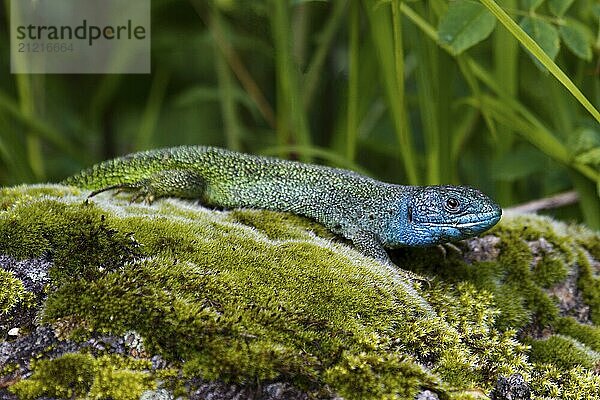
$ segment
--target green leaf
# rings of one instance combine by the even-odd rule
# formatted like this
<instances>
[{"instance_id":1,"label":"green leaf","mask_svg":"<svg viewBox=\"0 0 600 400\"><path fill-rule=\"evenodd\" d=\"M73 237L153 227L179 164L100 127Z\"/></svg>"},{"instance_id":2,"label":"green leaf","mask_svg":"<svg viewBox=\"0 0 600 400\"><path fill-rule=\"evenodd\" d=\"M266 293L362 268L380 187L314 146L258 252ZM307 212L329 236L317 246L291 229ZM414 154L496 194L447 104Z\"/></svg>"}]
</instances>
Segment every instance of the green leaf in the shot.
<instances>
[{"instance_id":1,"label":"green leaf","mask_svg":"<svg viewBox=\"0 0 600 400\"><path fill-rule=\"evenodd\" d=\"M577 21L571 19L567 19L565 24L560 26L559 31L562 38L566 46L578 57L589 62L592 57L591 44L592 46L591 34L584 25Z\"/></svg>"},{"instance_id":2,"label":"green leaf","mask_svg":"<svg viewBox=\"0 0 600 400\"><path fill-rule=\"evenodd\" d=\"M480 0L481 3L487 7L500 22L533 56L539 59L539 63L545 67L586 109L599 124L600 122L600 111L587 98L568 76L520 26L493 0ZM589 172L582 172L585 176L590 176Z\"/></svg>"},{"instance_id":3,"label":"green leaf","mask_svg":"<svg viewBox=\"0 0 600 400\"><path fill-rule=\"evenodd\" d=\"M558 31L554 26L547 22L538 18L524 17L521 21L520 26L544 51L552 60L554 60L560 48L560 43ZM530 56L541 70L546 71L544 69L536 58L530 54Z\"/></svg>"},{"instance_id":4,"label":"green leaf","mask_svg":"<svg viewBox=\"0 0 600 400\"><path fill-rule=\"evenodd\" d=\"M597 147L582 153L578 155L575 159L578 162L584 164L596 165L600 165L600 147Z\"/></svg>"},{"instance_id":5,"label":"green leaf","mask_svg":"<svg viewBox=\"0 0 600 400\"><path fill-rule=\"evenodd\" d=\"M522 0L521 2L524 9L530 10L534 10L538 8L545 0Z\"/></svg>"},{"instance_id":6,"label":"green leaf","mask_svg":"<svg viewBox=\"0 0 600 400\"><path fill-rule=\"evenodd\" d=\"M569 137L569 148L572 153L576 155L600 146L600 130L597 130L590 127L584 127L577 130L571 135Z\"/></svg>"},{"instance_id":7,"label":"green leaf","mask_svg":"<svg viewBox=\"0 0 600 400\"><path fill-rule=\"evenodd\" d=\"M468 0L451 1L447 12L441 17L438 29L438 36L440 43L447 45L452 53L452 54L457 55L488 37L495 27L496 20L492 14L480 3Z\"/></svg>"},{"instance_id":8,"label":"green leaf","mask_svg":"<svg viewBox=\"0 0 600 400\"><path fill-rule=\"evenodd\" d=\"M566 11L567 11L574 1L575 0L549 0L548 4L550 10L554 15L559 16L563 16Z\"/></svg>"}]
</instances>

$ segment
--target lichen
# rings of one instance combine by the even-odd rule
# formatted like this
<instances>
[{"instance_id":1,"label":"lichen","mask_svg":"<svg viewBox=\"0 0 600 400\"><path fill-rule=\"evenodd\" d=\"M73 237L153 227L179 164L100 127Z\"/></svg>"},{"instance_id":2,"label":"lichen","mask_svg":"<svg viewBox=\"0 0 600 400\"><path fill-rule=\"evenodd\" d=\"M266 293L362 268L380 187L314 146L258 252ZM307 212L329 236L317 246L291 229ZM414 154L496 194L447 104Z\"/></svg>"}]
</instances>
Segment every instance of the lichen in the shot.
<instances>
[{"instance_id":1,"label":"lichen","mask_svg":"<svg viewBox=\"0 0 600 400\"><path fill-rule=\"evenodd\" d=\"M54 185L0 189L0 253L20 260L44 256L51 260L49 294L38 317L73 339L94 331L120 334L133 330L143 337L144 354L158 354L173 366L163 379L143 366L125 366L122 361L76 353L33 363L33 375L10 388L24 398L47 396L118 398L166 383L185 393L174 381L197 378L251 384L283 380L314 394L339 394L351 399L410 398L427 388L445 399L480 398L494 386L498 377L521 373L532 386L535 398L593 393L598 382L596 353L600 341L597 324L600 299L595 257L600 235L540 217L506 217L489 235L499 239L488 243L494 256L467 257L453 249L401 249L392 256L400 265L431 279L418 290L436 311L436 316L423 313L417 300L390 280L384 267L360 254L314 222L288 214L255 210L212 211L191 202L166 199L150 204L128 204L125 199L103 195L86 202L78 191ZM591 309L587 315L556 303L556 287L569 285ZM54 379L46 371L67 370L75 365L91 372L78 382L68 375ZM39 392L51 382L56 392ZM10 281L10 274L0 271L0 280ZM463 252L470 252L468 245L459 244Z\"/></svg>"}]
</instances>

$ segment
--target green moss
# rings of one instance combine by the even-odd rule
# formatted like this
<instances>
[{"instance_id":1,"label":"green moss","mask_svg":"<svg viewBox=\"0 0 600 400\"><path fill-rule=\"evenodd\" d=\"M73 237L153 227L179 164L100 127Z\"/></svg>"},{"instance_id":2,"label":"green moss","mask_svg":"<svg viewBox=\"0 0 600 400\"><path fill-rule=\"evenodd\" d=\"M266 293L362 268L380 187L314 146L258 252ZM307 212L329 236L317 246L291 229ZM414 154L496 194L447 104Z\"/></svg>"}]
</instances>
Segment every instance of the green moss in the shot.
<instances>
[{"instance_id":1,"label":"green moss","mask_svg":"<svg viewBox=\"0 0 600 400\"><path fill-rule=\"evenodd\" d=\"M568 369L578 365L589 369L593 369L597 367L600 360L600 354L594 351L582 343L568 336L556 335L552 335L546 339L540 340L533 340L531 343L531 353L530 357L533 362L552 364L556 366L560 369Z\"/></svg>"},{"instance_id":2,"label":"green moss","mask_svg":"<svg viewBox=\"0 0 600 400\"><path fill-rule=\"evenodd\" d=\"M35 399L39 397L76 398L110 398L114 400L129 400L138 399L142 392L157 387L149 373L141 370L149 367L148 361L135 360L114 356L105 356L97 358L87 354L73 353L64 355L53 360L46 360L32 361L33 376L20 381L11 387L10 391L23 400Z\"/></svg>"},{"instance_id":3,"label":"green moss","mask_svg":"<svg viewBox=\"0 0 600 400\"><path fill-rule=\"evenodd\" d=\"M253 227L273 240L298 239L304 239L308 238L307 229L324 238L334 238L333 234L321 225L305 218L291 214L261 210L238 209L231 211L230 215L233 221ZM297 229L290 229L293 227L297 227Z\"/></svg>"},{"instance_id":4,"label":"green moss","mask_svg":"<svg viewBox=\"0 0 600 400\"><path fill-rule=\"evenodd\" d=\"M500 375L506 376L515 373L527 373L530 367L527 362L526 356L527 346L515 341L515 330L498 330L496 320L500 314L499 310L495 308L494 299L490 292L478 290L472 283L460 283L454 288L446 285L442 285L432 291L432 301L441 303L439 307L446 320L451 326L456 327L460 340L468 346L470 352L466 353L455 352L455 348L449 348L444 353L442 359L434 370L441 375L446 382L472 382L473 386L485 382L489 384L495 383L495 378L490 378ZM466 383L463 387L470 387Z\"/></svg>"},{"instance_id":5,"label":"green moss","mask_svg":"<svg viewBox=\"0 0 600 400\"><path fill-rule=\"evenodd\" d=\"M16 363L7 363L0 367L0 376L10 375L11 374L16 371L20 368L20 365Z\"/></svg>"},{"instance_id":6,"label":"green moss","mask_svg":"<svg viewBox=\"0 0 600 400\"><path fill-rule=\"evenodd\" d=\"M104 360L100 358L99 366L88 394L89 398L103 399L107 398L117 400L138 400L144 391L156 388L156 384L153 378L149 373L125 368L112 360L108 363ZM136 366L135 363L129 363L128 368L150 367L143 362L138 362Z\"/></svg>"},{"instance_id":7,"label":"green moss","mask_svg":"<svg viewBox=\"0 0 600 400\"><path fill-rule=\"evenodd\" d=\"M432 388L448 399L473 398L472 393L490 390L499 375L519 373L539 380L554 378L529 362L527 340L515 334L532 324L556 330L564 352L558 352L546 342L533 341L532 359L563 368L583 359L587 372L594 367L594 352L583 345L596 346L595 341L581 339L592 331L562 317L549 289L562 283L575 262L582 266L580 281L586 301L600 297L592 268L581 261L586 248L568 227L540 217L506 218L492 233L500 238L498 260L465 263L461 254L433 249L403 249L396 254L402 266L437 279L421 291L439 316L423 315L416 299L391 282L380 265L333 239L325 229L303 218L267 211L213 211L172 199L157 201L153 205L129 204L109 196L98 196L89 205L75 197L62 198L21 187L25 201L20 201L14 188L0 215L0 252L21 258L50 253L54 262L51 272L53 283L41 320L59 327L66 321L76 325L64 331L72 336L80 331L121 333L132 330L142 335L146 352L161 355L183 375L169 375L170 386L183 390L174 381L180 376L254 383L283 379L315 394L327 387L334 393L372 399L411 396L425 388ZM154 385L154 379L141 368L100 366L95 358L93 376L81 390L92 397L100 393L116 399ZM41 380L34 374L22 387L32 391ZM572 391L585 390L587 382L572 379ZM110 387L129 388L118 393L109 392ZM587 235L592 242L599 236Z\"/></svg>"},{"instance_id":8,"label":"green moss","mask_svg":"<svg viewBox=\"0 0 600 400\"><path fill-rule=\"evenodd\" d=\"M12 187L0 188L0 211L4 211L15 205L29 202L33 200L37 200L43 196L54 197L61 197L72 194L79 195L81 191L74 188L70 188L60 185L23 185Z\"/></svg>"},{"instance_id":9,"label":"green moss","mask_svg":"<svg viewBox=\"0 0 600 400\"><path fill-rule=\"evenodd\" d=\"M26 297L26 291L21 281L15 277L11 272L0 270L0 317L9 311Z\"/></svg>"},{"instance_id":10,"label":"green moss","mask_svg":"<svg viewBox=\"0 0 600 400\"><path fill-rule=\"evenodd\" d=\"M600 324L600 278L597 277L590 263L586 253L582 250L580 250L579 255L578 262L580 270L579 272L578 287L581 289L585 303L590 307L590 316L592 321L596 324Z\"/></svg>"},{"instance_id":11,"label":"green moss","mask_svg":"<svg viewBox=\"0 0 600 400\"><path fill-rule=\"evenodd\" d=\"M119 232L110 226L103 211L94 205L82 203L74 204L66 204L56 200L43 199L22 204L17 202L10 213L0 220L0 254L12 256L18 259L38 257L45 253L51 255L57 267L51 271L55 280L79 278L92 279L107 271L118 269L124 262L135 258L137 244L126 228Z\"/></svg>"},{"instance_id":12,"label":"green moss","mask_svg":"<svg viewBox=\"0 0 600 400\"><path fill-rule=\"evenodd\" d=\"M560 254L544 254L542 258L535 266L532 272L538 285L544 288L549 288L563 281L567 277L568 271L567 265Z\"/></svg>"},{"instance_id":13,"label":"green moss","mask_svg":"<svg viewBox=\"0 0 600 400\"><path fill-rule=\"evenodd\" d=\"M536 399L549 400L554 399L569 400L596 399L600 398L600 376L592 371L579 366L566 370L561 370L550 364L536 365L531 378L532 391L536 394Z\"/></svg>"},{"instance_id":14,"label":"green moss","mask_svg":"<svg viewBox=\"0 0 600 400\"><path fill-rule=\"evenodd\" d=\"M593 325L586 325L579 323L573 318L562 318L556 323L557 332L563 335L567 335L574 338L590 347L593 351L600 351L600 327Z\"/></svg>"},{"instance_id":15,"label":"green moss","mask_svg":"<svg viewBox=\"0 0 600 400\"><path fill-rule=\"evenodd\" d=\"M573 226L573 236L572 234L573 239L577 241L578 245L579 245L595 259L598 260L600 259L600 233L598 232L591 231L583 227L577 226Z\"/></svg>"},{"instance_id":16,"label":"green moss","mask_svg":"<svg viewBox=\"0 0 600 400\"><path fill-rule=\"evenodd\" d=\"M30 378L23 380L12 386L10 390L23 400L34 399L38 397L45 396L64 398L83 397L89 390L93 381L96 367L94 358L88 355L80 354L67 354L54 360L48 360L32 361L31 369L35 372Z\"/></svg>"},{"instance_id":17,"label":"green moss","mask_svg":"<svg viewBox=\"0 0 600 400\"><path fill-rule=\"evenodd\" d=\"M478 290L484 290L491 293L500 312L496 320L496 328L501 330L510 329L523 329L534 320L540 325L552 325L560 313L554 299L547 290L564 281L567 276L570 266L574 264L577 245L568 232L556 227L556 223L546 218L523 216L518 217L504 217L499 225L490 232L501 239L496 247L499 253L497 261L476 261L469 264L464 261L461 254L452 251L445 253L429 249L407 249L399 260L400 264L425 275L437 277L445 282L456 284L465 281L472 282Z\"/></svg>"},{"instance_id":18,"label":"green moss","mask_svg":"<svg viewBox=\"0 0 600 400\"><path fill-rule=\"evenodd\" d=\"M362 399L366 398L385 399L414 399L418 393L425 388L434 389L438 386L435 377L417 365L411 360L407 360L401 354L389 353L380 355L363 353L351 354L344 352L341 356L341 362L325 372L325 381L331 386L336 388L339 395L346 398Z\"/></svg>"}]
</instances>

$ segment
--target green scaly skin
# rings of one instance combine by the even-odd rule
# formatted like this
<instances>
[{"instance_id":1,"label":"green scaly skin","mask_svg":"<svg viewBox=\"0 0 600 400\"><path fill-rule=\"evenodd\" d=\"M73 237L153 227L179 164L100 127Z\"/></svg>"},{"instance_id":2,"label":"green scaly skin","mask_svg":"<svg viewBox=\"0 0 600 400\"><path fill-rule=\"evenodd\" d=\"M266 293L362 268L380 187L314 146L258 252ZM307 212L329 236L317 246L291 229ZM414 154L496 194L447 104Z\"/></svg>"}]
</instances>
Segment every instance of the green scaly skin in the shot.
<instances>
[{"instance_id":1,"label":"green scaly skin","mask_svg":"<svg viewBox=\"0 0 600 400\"><path fill-rule=\"evenodd\" d=\"M136 153L98 164L67 179L61 183L92 190L90 197L107 190L124 189L136 192L134 200L143 199L149 202L161 197L170 196L200 200L204 205L228 208L255 208L289 212L313 219L340 235L352 241L359 251L382 262L404 287L411 293L418 296L390 260L384 248L393 248L403 246L429 246L475 236L496 224L501 217L501 208L492 200L476 189L463 186L405 186L386 183L346 170L245 154L204 146L184 146ZM425 309L431 310L423 300Z\"/></svg>"}]
</instances>

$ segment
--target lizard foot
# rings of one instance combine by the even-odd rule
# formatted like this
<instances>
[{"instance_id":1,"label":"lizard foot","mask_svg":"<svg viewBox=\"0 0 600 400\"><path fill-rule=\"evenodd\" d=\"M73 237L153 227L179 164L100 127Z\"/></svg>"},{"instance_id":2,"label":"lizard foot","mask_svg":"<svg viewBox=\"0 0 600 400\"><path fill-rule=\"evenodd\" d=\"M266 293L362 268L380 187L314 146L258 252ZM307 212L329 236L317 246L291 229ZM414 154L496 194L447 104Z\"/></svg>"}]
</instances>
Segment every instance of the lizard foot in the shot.
<instances>
[{"instance_id":1,"label":"lizard foot","mask_svg":"<svg viewBox=\"0 0 600 400\"><path fill-rule=\"evenodd\" d=\"M143 180L138 182L129 184L121 184L113 185L93 191L88 195L87 199L88 199L106 191L116 191L112 194L115 196L124 192L131 192L133 193L130 199L130 204L134 203L143 202L151 205L156 198L156 192L148 180Z\"/></svg>"},{"instance_id":2,"label":"lizard foot","mask_svg":"<svg viewBox=\"0 0 600 400\"><path fill-rule=\"evenodd\" d=\"M446 242L448 243L439 244L436 246L440 251L441 254L444 259L448 258L450 252L451 252L459 256L463 255L463 251L456 245L450 242Z\"/></svg>"},{"instance_id":3,"label":"lizard foot","mask_svg":"<svg viewBox=\"0 0 600 400\"><path fill-rule=\"evenodd\" d=\"M411 271L405 270L401 268L397 267L398 271L399 274L408 280L411 281L428 284L427 285L428 288L431 288L431 283L433 280L433 278L424 276Z\"/></svg>"}]
</instances>

